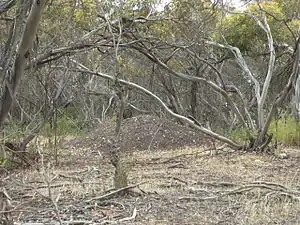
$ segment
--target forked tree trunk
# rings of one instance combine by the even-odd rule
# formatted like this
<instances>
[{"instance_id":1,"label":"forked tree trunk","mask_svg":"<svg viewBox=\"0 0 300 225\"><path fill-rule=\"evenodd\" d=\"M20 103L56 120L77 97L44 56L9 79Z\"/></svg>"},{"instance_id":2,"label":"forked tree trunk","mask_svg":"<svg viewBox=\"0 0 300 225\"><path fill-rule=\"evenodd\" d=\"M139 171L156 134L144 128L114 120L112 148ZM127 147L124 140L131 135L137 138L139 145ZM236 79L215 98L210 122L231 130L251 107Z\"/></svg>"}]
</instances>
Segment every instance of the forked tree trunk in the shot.
<instances>
[{"instance_id":1,"label":"forked tree trunk","mask_svg":"<svg viewBox=\"0 0 300 225\"><path fill-rule=\"evenodd\" d=\"M275 113L277 107L280 106L287 96L293 85L293 83L296 77L299 77L300 69L300 36L299 36L295 47L294 56L293 69L288 81L286 85L282 91L278 94L274 102L271 107L271 109L266 119L264 126L258 135L257 140L256 138L255 148L259 148L263 147L262 144L268 135L267 135L270 125Z\"/></svg>"}]
</instances>

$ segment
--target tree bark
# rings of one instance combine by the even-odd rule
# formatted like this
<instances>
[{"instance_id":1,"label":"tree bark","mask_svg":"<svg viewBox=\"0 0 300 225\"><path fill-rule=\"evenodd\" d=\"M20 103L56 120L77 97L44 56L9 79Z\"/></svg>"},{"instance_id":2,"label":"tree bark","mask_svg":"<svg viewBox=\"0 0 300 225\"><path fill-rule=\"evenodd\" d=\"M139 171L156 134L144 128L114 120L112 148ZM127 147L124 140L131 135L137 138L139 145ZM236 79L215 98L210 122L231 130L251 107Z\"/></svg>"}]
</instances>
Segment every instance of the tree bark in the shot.
<instances>
[{"instance_id":1,"label":"tree bark","mask_svg":"<svg viewBox=\"0 0 300 225\"><path fill-rule=\"evenodd\" d=\"M265 123L264 126L257 139L257 143L261 142L264 137L265 137L267 133L272 120L274 114L276 109L284 100L288 94L292 87L293 83L294 80L296 76L299 76L300 70L300 37L298 37L294 57L293 69L288 81L286 85L283 89L277 96L275 102L272 104L271 109L268 115Z\"/></svg>"},{"instance_id":2,"label":"tree bark","mask_svg":"<svg viewBox=\"0 0 300 225\"><path fill-rule=\"evenodd\" d=\"M5 83L5 88L2 100L0 115L0 127L2 126L4 121L8 114L11 107L17 91L18 86L22 77L24 74L26 64L26 60L29 56L29 51L35 38L42 13L46 0L34 0L26 23L24 32L20 42L19 48L17 52L16 57L14 64L14 70L12 76L7 79Z\"/></svg>"}]
</instances>

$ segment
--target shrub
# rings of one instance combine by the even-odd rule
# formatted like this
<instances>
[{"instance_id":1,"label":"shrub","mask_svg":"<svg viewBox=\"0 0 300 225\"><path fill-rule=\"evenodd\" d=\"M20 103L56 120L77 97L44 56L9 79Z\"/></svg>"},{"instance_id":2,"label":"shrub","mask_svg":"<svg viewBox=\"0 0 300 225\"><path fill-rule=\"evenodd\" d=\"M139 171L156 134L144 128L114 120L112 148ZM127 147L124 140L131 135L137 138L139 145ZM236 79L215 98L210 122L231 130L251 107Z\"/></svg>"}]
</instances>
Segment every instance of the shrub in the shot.
<instances>
[{"instance_id":1,"label":"shrub","mask_svg":"<svg viewBox=\"0 0 300 225\"><path fill-rule=\"evenodd\" d=\"M42 133L46 136L52 136L56 133L57 136L61 136L74 135L76 136L85 134L84 133L84 131L82 129L82 123L79 121L73 119L64 115L63 116L57 119L56 122L56 130L54 130L51 126L50 122L47 122L44 127Z\"/></svg>"},{"instance_id":2,"label":"shrub","mask_svg":"<svg viewBox=\"0 0 300 225\"><path fill-rule=\"evenodd\" d=\"M241 143L244 142L248 141L251 136L253 136L252 132L249 129L245 128L239 128L234 130L230 133L229 138L233 140Z\"/></svg>"},{"instance_id":3,"label":"shrub","mask_svg":"<svg viewBox=\"0 0 300 225\"><path fill-rule=\"evenodd\" d=\"M273 133L273 137L284 144L284 145L291 146L295 146L300 144L300 122L295 119L291 116L287 116L289 117L278 119L280 120L273 120L270 126L269 133Z\"/></svg>"}]
</instances>

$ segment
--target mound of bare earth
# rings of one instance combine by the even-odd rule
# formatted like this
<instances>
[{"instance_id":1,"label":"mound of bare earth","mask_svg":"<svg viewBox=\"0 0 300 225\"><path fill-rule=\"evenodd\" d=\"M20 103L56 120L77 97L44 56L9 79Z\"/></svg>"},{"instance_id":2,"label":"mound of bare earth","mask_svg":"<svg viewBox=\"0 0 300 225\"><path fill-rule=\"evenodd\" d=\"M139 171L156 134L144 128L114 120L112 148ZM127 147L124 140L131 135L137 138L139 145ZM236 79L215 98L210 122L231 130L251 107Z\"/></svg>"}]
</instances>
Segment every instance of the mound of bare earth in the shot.
<instances>
[{"instance_id":1,"label":"mound of bare earth","mask_svg":"<svg viewBox=\"0 0 300 225\"><path fill-rule=\"evenodd\" d=\"M177 149L189 147L197 147L205 145L209 142L209 138L206 136L186 126L181 125L173 121L163 118L147 115L142 115L136 117L130 118L123 121L121 127L121 131L118 143L123 151L146 150L162 150ZM99 126L89 134L87 138L83 139L75 139L68 142L70 144L80 147L84 142L85 148L87 143L90 143L90 148L101 152L111 148L113 143L115 143L115 134L116 122L112 121L106 121L99 124Z\"/></svg>"}]
</instances>

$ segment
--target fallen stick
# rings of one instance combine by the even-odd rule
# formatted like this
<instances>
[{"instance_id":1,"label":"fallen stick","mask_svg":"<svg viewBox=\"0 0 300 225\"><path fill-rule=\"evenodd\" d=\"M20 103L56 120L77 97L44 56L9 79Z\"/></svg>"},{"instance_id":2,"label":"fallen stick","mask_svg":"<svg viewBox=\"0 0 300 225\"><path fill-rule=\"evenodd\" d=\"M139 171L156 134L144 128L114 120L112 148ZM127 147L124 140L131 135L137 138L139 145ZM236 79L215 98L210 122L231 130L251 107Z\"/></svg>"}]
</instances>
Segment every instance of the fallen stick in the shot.
<instances>
[{"instance_id":1,"label":"fallen stick","mask_svg":"<svg viewBox=\"0 0 300 225\"><path fill-rule=\"evenodd\" d=\"M133 210L133 212L132 216L123 218L123 219L118 220L118 222L129 221L130 220L134 220L135 219L137 215L137 211L136 206Z\"/></svg>"},{"instance_id":2,"label":"fallen stick","mask_svg":"<svg viewBox=\"0 0 300 225\"><path fill-rule=\"evenodd\" d=\"M300 201L300 192L296 190L290 189L286 187L283 185L269 182L261 181L256 181L248 184L242 185L239 186L237 183L236 187L237 185L239 187L229 190L224 191L226 192L219 192L221 191L215 192L211 192L214 196L205 197L189 196L185 196L179 197L179 200L196 200L201 201L206 200L210 200L222 197L229 195L239 194L250 191L257 188L264 189L275 192L278 194L287 196L295 200ZM213 183L205 183L210 185ZM234 186L234 184L233 184L228 183L233 186Z\"/></svg>"},{"instance_id":3,"label":"fallen stick","mask_svg":"<svg viewBox=\"0 0 300 225\"><path fill-rule=\"evenodd\" d=\"M90 202L94 200L101 200L112 196L119 193L130 189L141 185L146 183L148 182L140 182L140 183L132 185L127 186L123 188L118 189L109 193L105 194L101 196L98 196L84 201L86 202Z\"/></svg>"},{"instance_id":4,"label":"fallen stick","mask_svg":"<svg viewBox=\"0 0 300 225\"><path fill-rule=\"evenodd\" d=\"M67 186L84 185L88 185L103 184L103 182L71 182L73 183L69 182L65 182L67 183L63 183L53 184L49 186L52 188L57 188ZM48 186L47 185L43 185L41 186L36 186L38 187L30 186L26 186L26 188L22 189L27 191L29 191L27 190L40 189L48 188Z\"/></svg>"}]
</instances>

